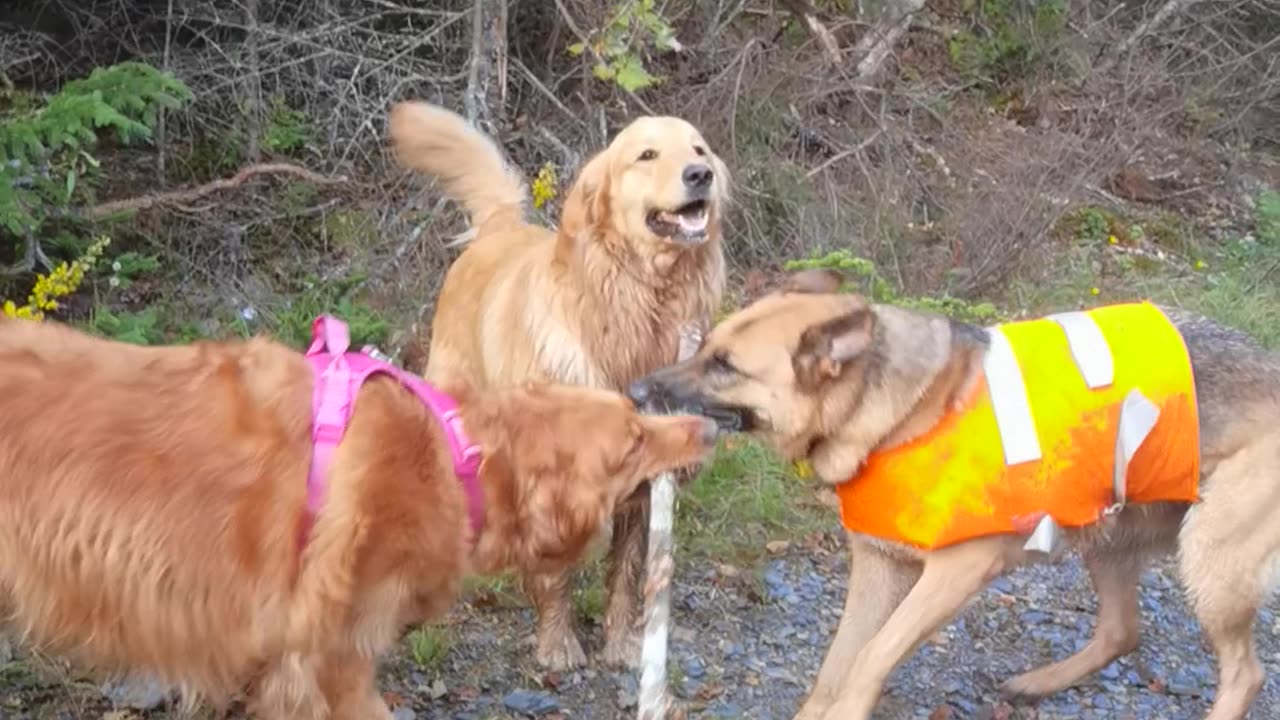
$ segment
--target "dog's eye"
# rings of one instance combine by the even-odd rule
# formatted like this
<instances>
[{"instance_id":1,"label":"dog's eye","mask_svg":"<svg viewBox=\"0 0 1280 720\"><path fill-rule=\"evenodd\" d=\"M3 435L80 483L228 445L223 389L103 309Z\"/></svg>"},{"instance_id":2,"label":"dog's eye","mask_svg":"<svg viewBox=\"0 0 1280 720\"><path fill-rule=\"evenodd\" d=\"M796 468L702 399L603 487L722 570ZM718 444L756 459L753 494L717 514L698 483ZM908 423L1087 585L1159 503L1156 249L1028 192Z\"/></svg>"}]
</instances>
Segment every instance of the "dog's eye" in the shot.
<instances>
[{"instance_id":1,"label":"dog's eye","mask_svg":"<svg viewBox=\"0 0 1280 720\"><path fill-rule=\"evenodd\" d=\"M696 155L701 156L706 156L706 151L704 147L695 144L694 149Z\"/></svg>"},{"instance_id":2,"label":"dog's eye","mask_svg":"<svg viewBox=\"0 0 1280 720\"><path fill-rule=\"evenodd\" d=\"M710 368L716 372L731 373L736 372L736 369L732 363L727 353L723 351L718 351L713 353L710 359Z\"/></svg>"},{"instance_id":3,"label":"dog's eye","mask_svg":"<svg viewBox=\"0 0 1280 720\"><path fill-rule=\"evenodd\" d=\"M638 161L650 161L656 159L658 155L657 151L652 149L646 149L638 156Z\"/></svg>"}]
</instances>

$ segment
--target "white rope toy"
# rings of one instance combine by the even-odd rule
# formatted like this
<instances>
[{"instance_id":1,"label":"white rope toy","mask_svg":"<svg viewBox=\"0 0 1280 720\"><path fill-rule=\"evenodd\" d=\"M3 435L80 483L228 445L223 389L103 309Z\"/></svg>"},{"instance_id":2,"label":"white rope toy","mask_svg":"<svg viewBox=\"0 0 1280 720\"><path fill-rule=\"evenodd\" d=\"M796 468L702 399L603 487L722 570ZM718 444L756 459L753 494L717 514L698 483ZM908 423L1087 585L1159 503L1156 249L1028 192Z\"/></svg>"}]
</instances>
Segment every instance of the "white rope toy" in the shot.
<instances>
[{"instance_id":1,"label":"white rope toy","mask_svg":"<svg viewBox=\"0 0 1280 720\"><path fill-rule=\"evenodd\" d=\"M646 566L644 626L641 662L642 670L639 688L638 707L638 720L668 720L683 717L684 713L670 693L667 684L668 641L670 632L671 583L674 571L674 538L673 536L676 474L668 472L660 475L652 481L650 495L650 520ZM701 332L695 328L688 328L681 333L678 355L678 362L691 357L701 345Z\"/></svg>"}]
</instances>

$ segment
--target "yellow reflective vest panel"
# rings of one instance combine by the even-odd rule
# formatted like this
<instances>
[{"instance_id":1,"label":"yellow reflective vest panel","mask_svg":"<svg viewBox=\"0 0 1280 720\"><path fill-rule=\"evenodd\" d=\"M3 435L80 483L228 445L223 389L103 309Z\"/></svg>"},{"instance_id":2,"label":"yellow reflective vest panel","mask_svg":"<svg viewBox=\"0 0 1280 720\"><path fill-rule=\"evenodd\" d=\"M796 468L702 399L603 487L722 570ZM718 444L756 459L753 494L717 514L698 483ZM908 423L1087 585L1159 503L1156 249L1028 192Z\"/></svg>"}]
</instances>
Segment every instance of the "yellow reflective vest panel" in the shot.
<instances>
[{"instance_id":1,"label":"yellow reflective vest panel","mask_svg":"<svg viewBox=\"0 0 1280 720\"><path fill-rule=\"evenodd\" d=\"M995 533L1029 533L1045 516L1066 528L1088 526L1127 503L1196 502L1199 479L1199 427L1191 362L1179 331L1159 309L1149 303L1129 303L990 327L991 345L984 359L983 374L963 406L948 413L931 431L899 447L872 453L855 476L837 487L843 523L852 531L929 550Z\"/></svg>"}]
</instances>

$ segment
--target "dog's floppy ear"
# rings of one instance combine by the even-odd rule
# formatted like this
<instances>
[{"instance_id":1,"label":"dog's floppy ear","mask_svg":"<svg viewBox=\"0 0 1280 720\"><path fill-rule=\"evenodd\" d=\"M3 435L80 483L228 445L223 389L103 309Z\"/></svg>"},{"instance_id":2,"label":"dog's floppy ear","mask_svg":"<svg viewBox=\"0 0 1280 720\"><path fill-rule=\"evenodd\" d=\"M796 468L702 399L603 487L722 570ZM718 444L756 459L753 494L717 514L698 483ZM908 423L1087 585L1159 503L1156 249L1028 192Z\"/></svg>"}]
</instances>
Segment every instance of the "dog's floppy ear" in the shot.
<instances>
[{"instance_id":1,"label":"dog's floppy ear","mask_svg":"<svg viewBox=\"0 0 1280 720\"><path fill-rule=\"evenodd\" d=\"M838 270L827 268L798 271L788 276L778 291L784 293L827 294L836 293L844 282L844 277Z\"/></svg>"},{"instance_id":2,"label":"dog's floppy ear","mask_svg":"<svg viewBox=\"0 0 1280 720\"><path fill-rule=\"evenodd\" d=\"M610 179L608 151L604 150L593 157L580 171L564 203L560 225L563 232L571 236L575 236L601 223L607 215L609 206Z\"/></svg>"},{"instance_id":3,"label":"dog's floppy ear","mask_svg":"<svg viewBox=\"0 0 1280 720\"><path fill-rule=\"evenodd\" d=\"M793 369L798 380L803 387L814 387L825 381L839 377L847 364L859 358L871 344L876 319L870 307L863 304L850 312L807 328L802 334L793 362Z\"/></svg>"}]
</instances>

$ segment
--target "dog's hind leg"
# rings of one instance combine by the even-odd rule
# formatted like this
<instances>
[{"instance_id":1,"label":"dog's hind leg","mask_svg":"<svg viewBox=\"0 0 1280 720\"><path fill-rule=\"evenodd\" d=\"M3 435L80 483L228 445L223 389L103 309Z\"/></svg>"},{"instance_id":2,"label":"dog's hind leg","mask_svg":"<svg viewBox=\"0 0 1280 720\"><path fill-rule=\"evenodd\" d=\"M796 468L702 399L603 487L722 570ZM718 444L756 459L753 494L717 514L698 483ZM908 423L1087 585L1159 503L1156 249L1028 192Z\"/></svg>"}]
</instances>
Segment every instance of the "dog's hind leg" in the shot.
<instances>
[{"instance_id":1,"label":"dog's hind leg","mask_svg":"<svg viewBox=\"0 0 1280 720\"><path fill-rule=\"evenodd\" d=\"M1179 560L1181 575L1194 609L1220 664L1216 699L1206 720L1240 720L1245 717L1264 684L1265 673L1257 654L1252 632L1257 612L1271 588L1280 556L1280 524L1275 521L1275 509L1280 503L1280 437L1273 435L1267 443L1255 443L1221 462L1207 480L1201 502L1190 510L1180 534Z\"/></svg>"},{"instance_id":2,"label":"dog's hind leg","mask_svg":"<svg viewBox=\"0 0 1280 720\"><path fill-rule=\"evenodd\" d=\"M797 719L821 718L826 709L838 698L842 682L852 666L859 651L883 625L920 577L922 565L892 555L861 536L849 534L847 538L851 562L844 608L835 636L830 645L812 690Z\"/></svg>"},{"instance_id":3,"label":"dog's hind leg","mask_svg":"<svg viewBox=\"0 0 1280 720\"><path fill-rule=\"evenodd\" d=\"M953 617L968 600L1007 568L1019 552L1020 542L1010 542L1010 536L990 536L934 551L927 555L921 576L884 625L859 652L839 692L839 700L827 710L822 720L866 720L870 715L891 672L928 637Z\"/></svg>"},{"instance_id":4,"label":"dog's hind leg","mask_svg":"<svg viewBox=\"0 0 1280 720\"><path fill-rule=\"evenodd\" d=\"M1104 667L1118 657L1136 650L1139 642L1139 623L1138 590L1141 571L1145 563L1145 553L1108 553L1099 549L1084 555L1084 561L1098 598L1098 614L1093 636L1084 648L1064 660L1046 665L1014 677L1002 685L1001 692L1007 696L1021 698L1038 698L1072 687L1086 677Z\"/></svg>"}]
</instances>

